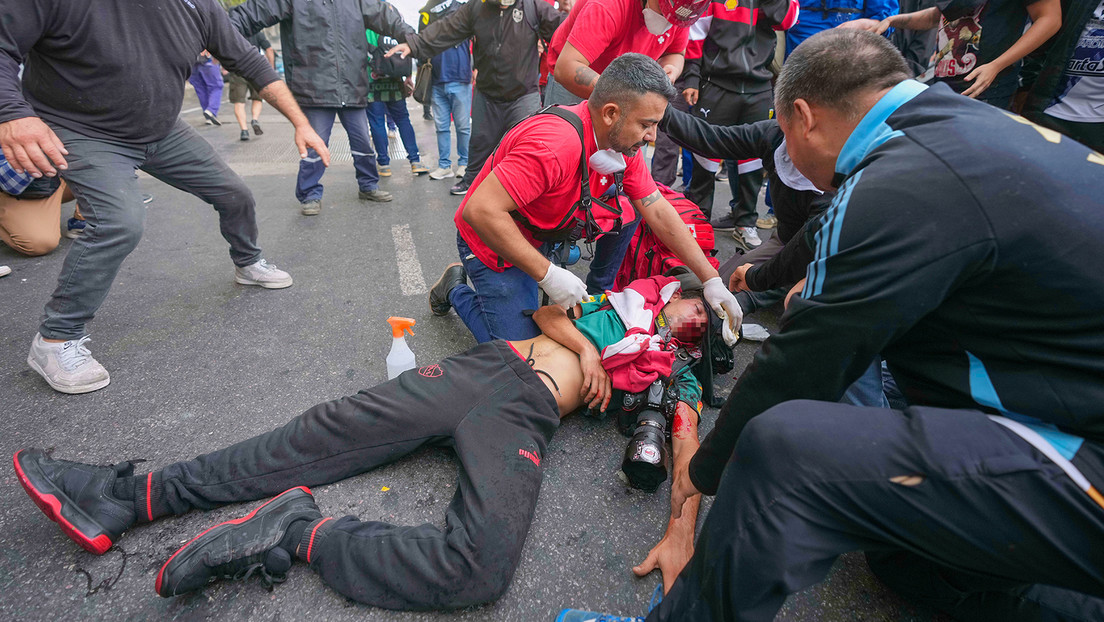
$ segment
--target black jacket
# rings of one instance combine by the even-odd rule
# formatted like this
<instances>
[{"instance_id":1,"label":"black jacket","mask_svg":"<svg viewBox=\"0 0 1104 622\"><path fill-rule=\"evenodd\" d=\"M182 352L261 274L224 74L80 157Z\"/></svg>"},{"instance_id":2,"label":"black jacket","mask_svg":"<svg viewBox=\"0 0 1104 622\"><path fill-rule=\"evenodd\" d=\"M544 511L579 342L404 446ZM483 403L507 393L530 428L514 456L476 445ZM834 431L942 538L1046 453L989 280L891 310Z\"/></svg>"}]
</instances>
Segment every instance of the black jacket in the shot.
<instances>
[{"instance_id":1,"label":"black jacket","mask_svg":"<svg viewBox=\"0 0 1104 622\"><path fill-rule=\"evenodd\" d=\"M818 194L812 191L800 191L786 186L778 176L774 160L774 153L784 140L784 136L775 119L742 125L717 126L669 106L659 126L677 144L707 157L721 159L745 159L760 158L769 181L769 192L778 222L777 234L784 247L779 253L766 262L748 270L745 280L750 290L759 291L791 286L804 277L807 265L813 258L812 235L817 229L816 220L828 206L835 193Z\"/></svg>"},{"instance_id":2,"label":"black jacket","mask_svg":"<svg viewBox=\"0 0 1104 622\"><path fill-rule=\"evenodd\" d=\"M1095 448L1104 437L1104 298L1104 196L1098 191L1104 163L1085 146L1066 139L1053 144L1034 126L989 105L957 95L947 86L938 83L900 104L919 84L908 80L889 92L862 121L842 150L836 169L842 179L835 201L824 215L805 290L792 300L780 322L781 330L768 339L738 380L715 425L690 463L690 476L697 489L713 495L745 424L771 407L796 398L835 402L881 353L909 404L1019 414L1083 437Z\"/></svg>"},{"instance_id":3,"label":"black jacket","mask_svg":"<svg viewBox=\"0 0 1104 622\"><path fill-rule=\"evenodd\" d=\"M408 35L406 40L414 56L421 60L427 60L467 39L473 39L473 64L478 73L476 87L483 96L495 101L510 101L538 90L539 62L537 39L548 41L566 16L542 0L519 0L511 7L503 9L496 3L470 0L453 13L428 25L421 33Z\"/></svg>"},{"instance_id":4,"label":"black jacket","mask_svg":"<svg viewBox=\"0 0 1104 622\"><path fill-rule=\"evenodd\" d=\"M248 36L279 22L287 85L300 105L326 107L366 107L368 103L369 65L369 51L365 30L369 29L402 42L413 30L393 6L380 0L250 0L230 11L231 21L243 35Z\"/></svg>"},{"instance_id":5,"label":"black jacket","mask_svg":"<svg viewBox=\"0 0 1104 622\"><path fill-rule=\"evenodd\" d=\"M198 54L205 48L229 70L239 74L260 88L280 79L263 56L232 28L224 10L215 0L134 3L127 0L38 0L5 3L0 25L0 122L38 115L47 122L91 137L137 144L154 142L163 138L177 121L184 93L184 86ZM19 63L26 63L21 85L18 75Z\"/></svg>"},{"instance_id":6,"label":"black jacket","mask_svg":"<svg viewBox=\"0 0 1104 622\"><path fill-rule=\"evenodd\" d=\"M747 0L737 3L727 3L723 0L713 0L700 20L692 27L683 74L687 88L701 89L706 82L735 93L759 93L769 90L774 76L770 69L776 46L776 30L786 30L796 21L799 10L798 0Z\"/></svg>"}]
</instances>

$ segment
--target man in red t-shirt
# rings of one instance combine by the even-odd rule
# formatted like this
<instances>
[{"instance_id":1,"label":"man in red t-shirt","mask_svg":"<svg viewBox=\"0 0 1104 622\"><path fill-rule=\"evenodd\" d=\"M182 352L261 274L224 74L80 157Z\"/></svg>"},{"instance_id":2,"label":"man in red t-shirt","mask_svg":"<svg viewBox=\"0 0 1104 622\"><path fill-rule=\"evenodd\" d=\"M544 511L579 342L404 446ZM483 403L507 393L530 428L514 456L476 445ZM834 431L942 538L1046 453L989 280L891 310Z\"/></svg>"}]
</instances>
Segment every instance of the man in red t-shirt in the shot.
<instances>
[{"instance_id":1,"label":"man in red t-shirt","mask_svg":"<svg viewBox=\"0 0 1104 622\"><path fill-rule=\"evenodd\" d=\"M548 52L548 65L553 68L553 80L549 81L545 104L573 104L589 97L597 79L614 58L629 52L640 53L657 60L672 82L681 74L688 40L688 28L702 14L710 0L578 0L565 21L553 36Z\"/></svg>"},{"instance_id":2,"label":"man in red t-shirt","mask_svg":"<svg viewBox=\"0 0 1104 622\"><path fill-rule=\"evenodd\" d=\"M542 245L518 219L539 230L552 230L577 210L580 193L580 158L586 154L591 195L599 198L614 184L615 174L623 172L623 192L664 243L705 283L705 299L720 315L728 317L734 331L743 317L736 301L707 260L672 206L660 195L647 170L639 147L654 139L655 129L675 91L666 75L655 61L639 54L626 54L611 62L596 85L591 100L565 109L581 118L584 145L569 122L550 114L532 116L508 132L473 184L453 218L458 230L458 251L463 264L451 264L430 292L430 307L437 316L454 307L479 343L495 339L525 339L540 334L535 324L524 312L538 307L538 284L554 303L568 309L586 296L588 287L577 276L551 262L539 249ZM621 214L624 221L633 219L633 214ZM465 277L470 277L475 289L467 285Z\"/></svg>"}]
</instances>

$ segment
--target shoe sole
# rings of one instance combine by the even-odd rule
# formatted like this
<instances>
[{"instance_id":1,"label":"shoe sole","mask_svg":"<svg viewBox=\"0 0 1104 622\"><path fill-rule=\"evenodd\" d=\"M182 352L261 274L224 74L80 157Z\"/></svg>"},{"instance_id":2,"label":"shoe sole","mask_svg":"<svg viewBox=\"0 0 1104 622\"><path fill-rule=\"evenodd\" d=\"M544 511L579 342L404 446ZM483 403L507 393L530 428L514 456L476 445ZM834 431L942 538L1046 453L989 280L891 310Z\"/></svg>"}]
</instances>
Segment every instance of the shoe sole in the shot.
<instances>
[{"instance_id":1,"label":"shoe sole","mask_svg":"<svg viewBox=\"0 0 1104 622\"><path fill-rule=\"evenodd\" d=\"M393 202L393 197L384 198L380 198L360 197L360 200L366 201L377 202Z\"/></svg>"},{"instance_id":2,"label":"shoe sole","mask_svg":"<svg viewBox=\"0 0 1104 622\"><path fill-rule=\"evenodd\" d=\"M36 363L32 357L27 357L27 364L42 377L53 390L66 394L82 394L92 392L103 388L110 384L110 375L103 380L88 384L83 385L71 386L60 385L50 380L42 368Z\"/></svg>"},{"instance_id":3,"label":"shoe sole","mask_svg":"<svg viewBox=\"0 0 1104 622\"><path fill-rule=\"evenodd\" d=\"M248 285L259 286L268 289L280 289L290 287L293 283L293 279L289 277L286 281L262 282L242 277L236 275L235 278L236 283L243 285Z\"/></svg>"},{"instance_id":4,"label":"shoe sole","mask_svg":"<svg viewBox=\"0 0 1104 622\"><path fill-rule=\"evenodd\" d=\"M259 125L253 125L252 127L253 133L257 136L263 135L265 133L264 132Z\"/></svg>"},{"instance_id":5,"label":"shoe sole","mask_svg":"<svg viewBox=\"0 0 1104 622\"><path fill-rule=\"evenodd\" d=\"M468 189L463 190L465 191L454 191L450 190L450 194L454 196L463 196L467 194Z\"/></svg>"},{"instance_id":6,"label":"shoe sole","mask_svg":"<svg viewBox=\"0 0 1104 622\"><path fill-rule=\"evenodd\" d=\"M208 116L207 114L203 114L206 121L215 126L221 126L222 124L220 120L213 116Z\"/></svg>"},{"instance_id":7,"label":"shoe sole","mask_svg":"<svg viewBox=\"0 0 1104 622\"><path fill-rule=\"evenodd\" d=\"M172 597L177 594L163 594L161 589L166 569L175 559L183 553L185 557L191 554L185 551L207 536L213 538L233 527L241 524L253 518L263 509L282 499L287 495L294 494L298 491L305 492L307 496L312 496L310 489L304 486L300 486L285 491L256 508L246 515L242 517L217 524L203 531L174 552L161 568L155 582L155 590L159 596L166 598ZM192 550L198 550L202 547L197 546Z\"/></svg>"},{"instance_id":8,"label":"shoe sole","mask_svg":"<svg viewBox=\"0 0 1104 622\"><path fill-rule=\"evenodd\" d=\"M429 178L433 180L441 180L455 177L455 174L451 174L439 176L435 176L431 174L430 173Z\"/></svg>"},{"instance_id":9,"label":"shoe sole","mask_svg":"<svg viewBox=\"0 0 1104 622\"><path fill-rule=\"evenodd\" d=\"M317 208L301 208L301 214L311 216L319 214L321 210L321 206Z\"/></svg>"},{"instance_id":10,"label":"shoe sole","mask_svg":"<svg viewBox=\"0 0 1104 622\"><path fill-rule=\"evenodd\" d=\"M111 538L97 522L85 513L66 495L55 486L36 464L28 462L25 468L21 462L21 455L27 450L19 450L13 456L13 462L18 480L35 505L52 521L56 523L68 537L90 553L102 556L113 544ZM88 536L92 533L99 534L92 537Z\"/></svg>"}]
</instances>

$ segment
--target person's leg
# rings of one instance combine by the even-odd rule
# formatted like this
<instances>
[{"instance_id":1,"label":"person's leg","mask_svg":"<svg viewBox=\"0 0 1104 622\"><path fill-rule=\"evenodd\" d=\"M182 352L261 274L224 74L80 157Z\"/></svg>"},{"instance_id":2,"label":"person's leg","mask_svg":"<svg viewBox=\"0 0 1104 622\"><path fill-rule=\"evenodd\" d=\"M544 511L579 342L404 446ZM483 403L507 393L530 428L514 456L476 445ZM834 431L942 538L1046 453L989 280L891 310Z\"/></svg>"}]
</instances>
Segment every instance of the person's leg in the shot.
<instances>
[{"instance_id":1,"label":"person's leg","mask_svg":"<svg viewBox=\"0 0 1104 622\"><path fill-rule=\"evenodd\" d=\"M851 551L907 551L943 566L1022 584L1045 583L1098 596L1104 595L1104 551L1084 545L1084 536L1104 530L1104 512L1069 477L1022 439L978 411L922 408L894 411L803 400L783 403L750 420L742 431L697 544L695 555L649 620L772 620L788 595L822 580L839 554ZM1086 445L1080 451L1099 451Z\"/></svg>"},{"instance_id":2,"label":"person's leg","mask_svg":"<svg viewBox=\"0 0 1104 622\"><path fill-rule=\"evenodd\" d=\"M150 155L141 168L159 180L198 197L213 207L218 214L221 234L230 246L230 257L237 267L252 265L261 259L261 250L257 244L258 230L255 211L255 202L251 191L242 179L215 151L213 147L185 122L178 120L167 136L150 147Z\"/></svg>"},{"instance_id":3,"label":"person's leg","mask_svg":"<svg viewBox=\"0 0 1104 622\"><path fill-rule=\"evenodd\" d=\"M472 87L470 83L453 83L449 85L450 95L450 104L453 121L457 136L456 141L457 163L458 167L467 167L469 159L469 148L471 133Z\"/></svg>"},{"instance_id":4,"label":"person's leg","mask_svg":"<svg viewBox=\"0 0 1104 622\"><path fill-rule=\"evenodd\" d=\"M296 199L301 203L312 201L321 200L324 188L320 181L326 168L318 154L313 149L309 149L307 157L300 160L299 169L295 191ZM310 107L302 107L303 112L312 128L328 146L336 111L332 108Z\"/></svg>"},{"instance_id":5,"label":"person's leg","mask_svg":"<svg viewBox=\"0 0 1104 622\"><path fill-rule=\"evenodd\" d=\"M882 360L880 357L873 361L867 371L849 386L840 400L840 403L858 406L888 409L890 406L883 389Z\"/></svg>"},{"instance_id":6,"label":"person's leg","mask_svg":"<svg viewBox=\"0 0 1104 622\"><path fill-rule=\"evenodd\" d=\"M378 189L379 173L376 164L376 160L369 134L366 111L361 108L338 108L338 115L347 134L359 189L366 192Z\"/></svg>"},{"instance_id":7,"label":"person's leg","mask_svg":"<svg viewBox=\"0 0 1104 622\"><path fill-rule=\"evenodd\" d=\"M450 158L451 152L451 137L450 133L451 115L450 97L446 88L453 83L435 82L432 87L433 119L435 124L438 153L438 167L442 169L451 169L452 163Z\"/></svg>"},{"instance_id":8,"label":"person's leg","mask_svg":"<svg viewBox=\"0 0 1104 622\"><path fill-rule=\"evenodd\" d=\"M476 387L455 381L453 388L457 395L482 397L455 428L451 440L460 463L458 484L442 528L430 524L408 527L346 517L335 521L323 519L307 529L314 530L309 562L328 586L356 601L390 609L449 609L495 601L509 588L535 510L548 443L560 421L550 392L525 362L504 342L480 346L482 352L497 353L497 364L462 369L464 380L483 377ZM461 370L442 368L441 380ZM300 558L308 557L300 546Z\"/></svg>"},{"instance_id":9,"label":"person's leg","mask_svg":"<svg viewBox=\"0 0 1104 622\"><path fill-rule=\"evenodd\" d=\"M209 509L225 504L269 497L295 486L316 486L339 481L396 460L425 445L448 445L462 419L498 387L490 379L502 380L504 368L494 346L484 345L440 361L437 365L410 370L392 380L350 396L318 404L281 427L188 461L179 462L121 484L118 488L141 509L139 520L144 522L197 509ZM495 373L494 361L502 370Z\"/></svg>"},{"instance_id":10,"label":"person's leg","mask_svg":"<svg viewBox=\"0 0 1104 622\"><path fill-rule=\"evenodd\" d=\"M39 256L47 254L56 248L60 240L61 208L62 198L65 193L66 186L63 181L60 188L47 198L30 200L21 200L0 192L0 240L17 252L29 256Z\"/></svg>"},{"instance_id":11,"label":"person's leg","mask_svg":"<svg viewBox=\"0 0 1104 622\"><path fill-rule=\"evenodd\" d=\"M207 93L206 108L212 115L217 116L220 108L222 94L224 83L220 67L212 62L202 65L200 72L206 87Z\"/></svg>"},{"instance_id":12,"label":"person's leg","mask_svg":"<svg viewBox=\"0 0 1104 622\"><path fill-rule=\"evenodd\" d=\"M239 125L239 129L243 132L247 131L249 127L247 122L244 103L233 103L233 108L235 119Z\"/></svg>"},{"instance_id":13,"label":"person's leg","mask_svg":"<svg viewBox=\"0 0 1104 622\"><path fill-rule=\"evenodd\" d=\"M388 102L387 106L390 116L394 119L399 131L402 142L407 154L408 161L413 164L414 163L420 162L420 155L416 141L416 137L410 119L407 104L405 99L401 99L393 102Z\"/></svg>"},{"instance_id":14,"label":"person's leg","mask_svg":"<svg viewBox=\"0 0 1104 622\"><path fill-rule=\"evenodd\" d=\"M68 151L67 160L69 168L61 173L82 208L82 213L87 222L85 233L74 241L67 254L55 290L46 306L39 332L45 339L66 340L77 339L84 336L86 323L91 320L106 297L122 262L140 241L146 211L143 205L134 171L142 163L146 151L142 146L113 143L87 137L63 128L52 127Z\"/></svg>"},{"instance_id":15,"label":"person's leg","mask_svg":"<svg viewBox=\"0 0 1104 622\"><path fill-rule=\"evenodd\" d=\"M193 87L197 97L200 108L204 110L208 109L210 95L208 86L202 69L203 65L197 63L193 68L188 80Z\"/></svg>"},{"instance_id":16,"label":"person's leg","mask_svg":"<svg viewBox=\"0 0 1104 622\"><path fill-rule=\"evenodd\" d=\"M477 341L481 343L495 339L521 340L537 336L540 332L535 323L522 312L526 310L534 310L539 307L538 288L536 282L519 268L512 267L500 272L493 271L472 254L468 246L458 234L457 243L459 254L472 285L461 284L452 289L449 295L449 301Z\"/></svg>"},{"instance_id":17,"label":"person's leg","mask_svg":"<svg viewBox=\"0 0 1104 622\"><path fill-rule=\"evenodd\" d=\"M716 173L721 163L708 161L696 153L690 184L683 193L699 207L708 221L712 216L714 192L716 181ZM728 101L727 92L720 88L706 83L700 91L698 103L691 109L693 115L715 124L726 125L731 123L728 108L733 102Z\"/></svg>"},{"instance_id":18,"label":"person's leg","mask_svg":"<svg viewBox=\"0 0 1104 622\"><path fill-rule=\"evenodd\" d=\"M600 295L606 291L613 288L617 273L623 261L634 234L642 219L641 215L637 214L635 220L625 223L618 235L604 235L595 242L593 258L585 280L588 292L592 295Z\"/></svg>"},{"instance_id":19,"label":"person's leg","mask_svg":"<svg viewBox=\"0 0 1104 622\"><path fill-rule=\"evenodd\" d=\"M460 184L469 188L479 173L482 167L498 144L507 129L502 111L496 103L484 97L477 88L472 99L471 118L471 137L469 149L469 158L467 170Z\"/></svg>"},{"instance_id":20,"label":"person's leg","mask_svg":"<svg viewBox=\"0 0 1104 622\"><path fill-rule=\"evenodd\" d=\"M251 103L251 122L259 122L259 118L262 112L263 108L263 100L258 98L259 99L253 99Z\"/></svg>"},{"instance_id":21,"label":"person's leg","mask_svg":"<svg viewBox=\"0 0 1104 622\"><path fill-rule=\"evenodd\" d=\"M952 569L915 554L903 551L879 551L866 553L869 567L878 578L893 590L910 601L951 615L954 619L982 622L1067 622L1074 620L1089 622L1104 620L1104 599L1071 590L1037 584L1033 585Z\"/></svg>"},{"instance_id":22,"label":"person's leg","mask_svg":"<svg viewBox=\"0 0 1104 622\"><path fill-rule=\"evenodd\" d=\"M730 204L736 227L756 227L758 199L763 182L763 168L740 174L737 160L728 160L729 184L733 199ZM739 101L737 116L733 123L748 124L768 119L773 102L772 91L768 89L760 93L741 95L733 98L733 103Z\"/></svg>"},{"instance_id":23,"label":"person's leg","mask_svg":"<svg viewBox=\"0 0 1104 622\"><path fill-rule=\"evenodd\" d=\"M389 166L390 162L390 158L388 154L389 142L385 115L386 111L386 104L383 102L373 101L368 104L367 111L367 117L370 128L372 141L375 147L376 159L379 166Z\"/></svg>"}]
</instances>

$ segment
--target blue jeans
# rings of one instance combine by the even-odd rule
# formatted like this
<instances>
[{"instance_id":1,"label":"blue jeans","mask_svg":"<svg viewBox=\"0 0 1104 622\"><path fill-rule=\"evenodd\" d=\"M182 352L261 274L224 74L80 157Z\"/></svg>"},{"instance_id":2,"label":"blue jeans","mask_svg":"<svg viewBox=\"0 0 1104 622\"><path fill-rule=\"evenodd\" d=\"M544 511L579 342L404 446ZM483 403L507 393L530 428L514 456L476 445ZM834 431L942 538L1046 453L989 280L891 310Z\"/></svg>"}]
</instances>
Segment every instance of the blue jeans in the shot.
<instances>
[{"instance_id":1,"label":"blue jeans","mask_svg":"<svg viewBox=\"0 0 1104 622\"><path fill-rule=\"evenodd\" d=\"M494 271L473 255L468 244L457 234L457 246L459 255L474 289L464 283L454 288L449 295L450 302L477 342L482 343L496 339L521 340L538 336L541 332L533 320L522 313L526 310L536 310L539 306L537 282L517 267L510 267L500 273Z\"/></svg>"},{"instance_id":2,"label":"blue jeans","mask_svg":"<svg viewBox=\"0 0 1104 622\"><path fill-rule=\"evenodd\" d=\"M883 363L881 358L877 358L862 376L849 386L840 400L840 403L858 406L889 409L890 405L883 388Z\"/></svg>"},{"instance_id":3,"label":"blue jeans","mask_svg":"<svg viewBox=\"0 0 1104 622\"><path fill-rule=\"evenodd\" d=\"M230 257L236 266L248 266L261 258L253 194L243 180L218 156L213 147L185 122L178 119L167 135L157 142L146 144L119 143L90 137L56 126L52 128L68 150L68 169L60 173L75 195L87 224L84 234L75 240L66 255L56 289L46 307L39 333L47 339L77 339L86 334L85 324L91 320L105 299L122 263L141 239L146 211L134 171L139 168L169 185L192 194L212 206L218 214L221 234L230 246Z\"/></svg>"},{"instance_id":4,"label":"blue jeans","mask_svg":"<svg viewBox=\"0 0 1104 622\"><path fill-rule=\"evenodd\" d=\"M359 189L363 191L370 191L378 188L379 175L376 166L363 108L353 108L303 107L302 110L310 125L328 146L335 115L340 119L348 137ZM306 158L301 160L296 185L295 196L301 203L322 198L324 188L320 181L326 168L315 151L310 149Z\"/></svg>"},{"instance_id":5,"label":"blue jeans","mask_svg":"<svg viewBox=\"0 0 1104 622\"><path fill-rule=\"evenodd\" d=\"M451 161L449 157L451 150L450 122L455 123L457 138L457 166L466 166L468 162L468 149L471 133L472 87L470 83L458 82L433 83L432 94L433 116L437 132L438 166L443 169L451 169Z\"/></svg>"},{"instance_id":6,"label":"blue jeans","mask_svg":"<svg viewBox=\"0 0 1104 622\"><path fill-rule=\"evenodd\" d=\"M390 158L388 154L389 142L387 132L386 116L390 116L396 124L410 163L420 162L420 157L413 128L410 121L405 99L392 102L370 102L367 109L367 117L377 154L377 161L380 166L389 166Z\"/></svg>"},{"instance_id":7,"label":"blue jeans","mask_svg":"<svg viewBox=\"0 0 1104 622\"><path fill-rule=\"evenodd\" d=\"M604 235L596 241L593 257L589 271L585 280L588 293L592 295L600 295L606 291L613 288L616 277L634 233L642 219L642 215L638 213L635 220L623 225L621 231L618 235Z\"/></svg>"}]
</instances>

